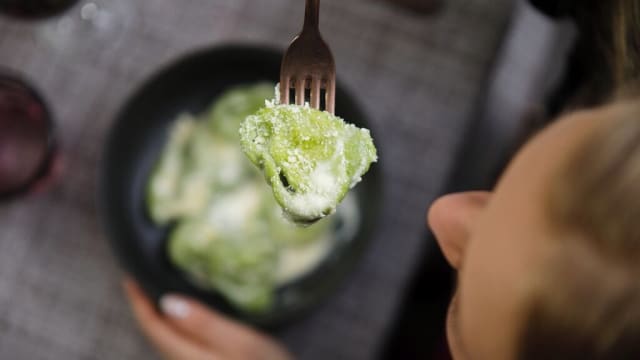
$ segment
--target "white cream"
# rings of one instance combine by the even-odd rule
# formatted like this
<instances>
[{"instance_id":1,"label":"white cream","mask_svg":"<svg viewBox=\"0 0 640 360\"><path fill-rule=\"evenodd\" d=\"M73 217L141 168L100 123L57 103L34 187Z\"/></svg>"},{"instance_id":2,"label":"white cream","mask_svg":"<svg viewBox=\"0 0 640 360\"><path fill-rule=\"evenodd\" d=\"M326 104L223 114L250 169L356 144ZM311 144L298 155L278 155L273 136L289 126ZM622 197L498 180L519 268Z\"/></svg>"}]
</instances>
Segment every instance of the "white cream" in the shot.
<instances>
[{"instance_id":1,"label":"white cream","mask_svg":"<svg viewBox=\"0 0 640 360\"><path fill-rule=\"evenodd\" d=\"M323 238L302 246L290 247L286 247L281 250L277 269L276 270L276 282L278 286L292 281L307 273L319 265L325 259L332 247L334 242L333 237L326 234Z\"/></svg>"},{"instance_id":2,"label":"white cream","mask_svg":"<svg viewBox=\"0 0 640 360\"><path fill-rule=\"evenodd\" d=\"M219 197L212 202L208 214L208 221L217 228L230 229L241 229L249 222L255 220L255 215L261 204L260 190L251 183L237 190Z\"/></svg>"}]
</instances>

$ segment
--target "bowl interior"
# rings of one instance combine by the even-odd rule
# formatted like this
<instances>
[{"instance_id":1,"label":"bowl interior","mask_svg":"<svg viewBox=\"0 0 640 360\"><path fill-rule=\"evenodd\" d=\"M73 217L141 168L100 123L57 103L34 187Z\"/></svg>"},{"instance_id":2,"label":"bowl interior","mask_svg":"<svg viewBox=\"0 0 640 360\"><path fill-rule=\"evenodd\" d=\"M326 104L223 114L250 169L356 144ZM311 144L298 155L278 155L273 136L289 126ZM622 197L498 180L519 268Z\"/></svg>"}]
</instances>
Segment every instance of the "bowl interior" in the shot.
<instances>
[{"instance_id":1,"label":"bowl interior","mask_svg":"<svg viewBox=\"0 0 640 360\"><path fill-rule=\"evenodd\" d=\"M102 167L100 193L104 219L112 247L124 267L154 299L168 292L179 292L196 298L211 306L243 321L265 328L277 327L289 321L328 296L347 274L363 251L376 221L381 186L377 168L375 164L356 188L361 217L359 229L352 241L339 243L324 262L314 271L278 290L274 308L264 315L251 315L234 310L226 301L214 292L197 288L176 268L170 263L164 249L168 229L156 226L147 216L144 199L146 181L167 137L170 125L177 115L186 111L196 114L206 109L214 99L232 86L267 81L278 82L281 54L276 50L238 46L225 46L202 51L187 56L162 70L143 85L126 104L118 116L107 141ZM353 98L338 85L336 93L336 114L359 126L367 126L365 116Z\"/></svg>"}]
</instances>

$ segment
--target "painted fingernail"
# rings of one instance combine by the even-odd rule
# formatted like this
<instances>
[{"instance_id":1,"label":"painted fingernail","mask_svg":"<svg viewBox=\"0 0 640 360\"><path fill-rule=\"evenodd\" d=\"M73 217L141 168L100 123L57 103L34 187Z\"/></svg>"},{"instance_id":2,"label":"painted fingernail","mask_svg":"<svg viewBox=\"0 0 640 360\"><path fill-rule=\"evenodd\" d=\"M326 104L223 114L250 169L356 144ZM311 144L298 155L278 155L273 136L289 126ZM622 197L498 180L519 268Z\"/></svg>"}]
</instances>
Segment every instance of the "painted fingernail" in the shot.
<instances>
[{"instance_id":1,"label":"painted fingernail","mask_svg":"<svg viewBox=\"0 0 640 360\"><path fill-rule=\"evenodd\" d=\"M172 295L166 295L161 298L160 303L161 308L164 313L169 316L177 318L186 318L189 313L189 306L186 301L176 296Z\"/></svg>"}]
</instances>

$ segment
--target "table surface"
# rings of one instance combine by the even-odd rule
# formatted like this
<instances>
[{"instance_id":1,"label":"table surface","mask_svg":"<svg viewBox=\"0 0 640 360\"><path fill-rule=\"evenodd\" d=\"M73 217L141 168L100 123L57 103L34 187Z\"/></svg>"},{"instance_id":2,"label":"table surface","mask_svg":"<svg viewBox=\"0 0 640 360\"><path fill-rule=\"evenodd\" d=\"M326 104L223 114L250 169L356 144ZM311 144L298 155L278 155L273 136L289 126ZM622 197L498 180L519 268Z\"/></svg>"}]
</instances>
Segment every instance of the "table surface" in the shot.
<instances>
[{"instance_id":1,"label":"table surface","mask_svg":"<svg viewBox=\"0 0 640 360\"><path fill-rule=\"evenodd\" d=\"M105 136L119 107L138 85L161 66L194 49L225 43L263 44L283 48L301 26L303 8L300 0L180 0L112 0L95 2L110 4L112 26L97 31L78 27L82 6L77 6L61 18L38 22L22 22L0 17L0 65L23 73L44 95L54 113L65 166L64 176L48 193L0 204L0 357L10 359L144 359L157 357L136 328L120 289L121 272L108 247L96 204L97 171ZM424 250L424 216L426 208L444 186L465 128L474 117L474 110L509 18L512 4L510 0L447 0L444 10L435 16L421 17L393 7L380 0L328 0L322 1L321 28L334 53L339 77L360 99L372 120L372 130L381 155L380 163L385 177L384 208L379 227L363 260L337 293L319 309L278 335L300 359L369 359L374 358L391 323L411 273Z\"/></svg>"}]
</instances>

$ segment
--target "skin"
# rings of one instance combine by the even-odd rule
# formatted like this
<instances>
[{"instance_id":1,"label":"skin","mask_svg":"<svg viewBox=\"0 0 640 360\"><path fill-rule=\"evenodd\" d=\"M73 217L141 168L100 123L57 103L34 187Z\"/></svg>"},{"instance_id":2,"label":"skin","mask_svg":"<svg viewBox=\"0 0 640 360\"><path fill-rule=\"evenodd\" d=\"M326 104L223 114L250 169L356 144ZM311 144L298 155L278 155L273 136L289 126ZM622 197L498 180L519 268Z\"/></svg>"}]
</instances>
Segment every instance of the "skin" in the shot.
<instances>
[{"instance_id":1,"label":"skin","mask_svg":"<svg viewBox=\"0 0 640 360\"><path fill-rule=\"evenodd\" d=\"M556 229L551 225L545 215L545 199L555 173L564 166L572 153L607 117L607 113L612 109L575 113L558 121L537 135L513 159L493 192L473 192L448 195L437 200L430 209L427 220L449 264L458 271L458 288L450 307L447 322L447 335L452 354L455 360L474 359L512 359L516 357L518 335L524 320L528 289L533 275L543 270L544 262L554 252L554 242L558 237Z\"/></svg>"},{"instance_id":2,"label":"skin","mask_svg":"<svg viewBox=\"0 0 640 360\"><path fill-rule=\"evenodd\" d=\"M227 318L219 313L214 311L195 301L179 295L167 295L161 301L161 308L159 312L132 279L125 279L123 284L125 292L130 302L134 316L142 331L166 360L251 360L286 360L292 358L283 347L267 336Z\"/></svg>"},{"instance_id":3,"label":"skin","mask_svg":"<svg viewBox=\"0 0 640 360\"><path fill-rule=\"evenodd\" d=\"M427 219L449 264L458 271L458 287L450 308L447 323L447 334L452 354L455 360L475 359L506 360L515 358L517 339L525 312L524 307L530 276L542 270L545 259L553 252L553 243L556 233L545 217L544 200L554 173L564 165L572 152L615 108L575 113L556 122L533 138L514 158L499 182L494 192L471 192L448 195L437 200L430 208ZM275 360L291 358L284 348L272 339L230 319L190 299L171 295L170 299L182 304L177 312L163 300L159 312L131 280L125 280L125 290L142 331L167 359L258 359Z\"/></svg>"}]
</instances>

